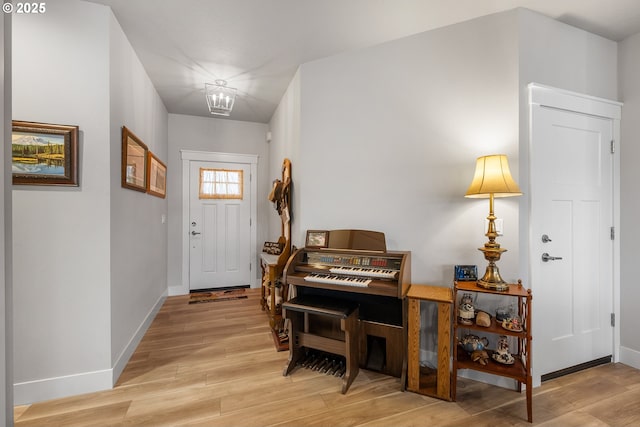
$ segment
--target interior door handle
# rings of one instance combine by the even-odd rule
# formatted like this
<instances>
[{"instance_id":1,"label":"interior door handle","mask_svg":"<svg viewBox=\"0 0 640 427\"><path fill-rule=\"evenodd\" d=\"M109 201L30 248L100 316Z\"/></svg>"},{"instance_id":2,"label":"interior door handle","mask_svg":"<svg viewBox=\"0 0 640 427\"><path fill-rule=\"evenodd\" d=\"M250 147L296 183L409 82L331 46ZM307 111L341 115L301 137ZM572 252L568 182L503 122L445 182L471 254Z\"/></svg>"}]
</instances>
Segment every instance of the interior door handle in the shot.
<instances>
[{"instance_id":1,"label":"interior door handle","mask_svg":"<svg viewBox=\"0 0 640 427\"><path fill-rule=\"evenodd\" d=\"M199 232L192 231L191 234L195 236L196 235L202 234Z\"/></svg>"},{"instance_id":2,"label":"interior door handle","mask_svg":"<svg viewBox=\"0 0 640 427\"><path fill-rule=\"evenodd\" d=\"M547 253L543 253L541 257L542 261L545 262L557 260L561 260L564 258L560 257L557 257L551 256Z\"/></svg>"}]
</instances>

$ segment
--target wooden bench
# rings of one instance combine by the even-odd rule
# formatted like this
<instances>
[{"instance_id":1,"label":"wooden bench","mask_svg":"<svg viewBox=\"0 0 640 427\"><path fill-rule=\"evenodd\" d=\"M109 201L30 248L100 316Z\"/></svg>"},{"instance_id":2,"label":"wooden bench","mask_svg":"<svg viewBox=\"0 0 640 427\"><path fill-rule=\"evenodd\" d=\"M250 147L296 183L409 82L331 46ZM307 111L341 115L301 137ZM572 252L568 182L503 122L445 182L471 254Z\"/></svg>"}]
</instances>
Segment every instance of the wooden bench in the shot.
<instances>
[{"instance_id":1,"label":"wooden bench","mask_svg":"<svg viewBox=\"0 0 640 427\"><path fill-rule=\"evenodd\" d=\"M290 320L289 347L290 354L287 365L282 375L287 376L305 355L305 348L319 350L345 357L346 370L343 377L342 394L345 394L359 372L359 349L358 318L359 312L357 303L332 298L314 295L302 295L294 298L282 304L286 318Z\"/></svg>"}]
</instances>

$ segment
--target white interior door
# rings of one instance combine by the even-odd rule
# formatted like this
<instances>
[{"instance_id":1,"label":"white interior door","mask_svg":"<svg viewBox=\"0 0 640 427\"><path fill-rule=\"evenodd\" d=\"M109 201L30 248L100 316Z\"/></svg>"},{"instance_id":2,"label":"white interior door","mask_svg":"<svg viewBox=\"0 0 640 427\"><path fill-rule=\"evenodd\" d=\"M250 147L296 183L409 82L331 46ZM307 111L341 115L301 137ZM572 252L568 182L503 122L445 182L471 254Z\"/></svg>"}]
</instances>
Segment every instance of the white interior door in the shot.
<instances>
[{"instance_id":1,"label":"white interior door","mask_svg":"<svg viewBox=\"0 0 640 427\"><path fill-rule=\"evenodd\" d=\"M612 355L614 346L611 319L613 311L613 243L611 233L613 222L613 156L611 146L614 131L613 120L568 110L532 104L530 163L531 167L531 207L530 262L533 293L534 349L533 367L538 374L544 375ZM544 254L548 254L547 261L543 260Z\"/></svg>"},{"instance_id":2,"label":"white interior door","mask_svg":"<svg viewBox=\"0 0 640 427\"><path fill-rule=\"evenodd\" d=\"M249 286L251 270L250 232L251 228L251 192L249 187L251 169L249 164L203 161L190 161L189 169L189 289L194 290L235 286Z\"/></svg>"}]
</instances>

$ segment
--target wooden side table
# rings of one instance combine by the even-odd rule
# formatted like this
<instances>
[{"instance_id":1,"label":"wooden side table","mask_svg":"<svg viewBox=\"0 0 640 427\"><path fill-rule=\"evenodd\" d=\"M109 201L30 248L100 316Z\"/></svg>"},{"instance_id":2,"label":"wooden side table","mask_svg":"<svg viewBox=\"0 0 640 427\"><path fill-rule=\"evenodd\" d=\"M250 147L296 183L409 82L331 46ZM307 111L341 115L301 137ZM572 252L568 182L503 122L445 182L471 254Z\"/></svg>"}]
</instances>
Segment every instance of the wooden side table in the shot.
<instances>
[{"instance_id":1,"label":"wooden side table","mask_svg":"<svg viewBox=\"0 0 640 427\"><path fill-rule=\"evenodd\" d=\"M411 285L407 294L408 308L407 312L408 326L408 342L407 346L408 354L407 366L408 370L407 389L414 392L450 401L452 400L451 391L451 371L450 367L451 347L451 317L453 302L453 293L451 288L425 285ZM422 300L437 303L438 316L437 327L437 366L436 370L420 366L420 339L421 325L420 304ZM426 328L432 329L435 325L425 325Z\"/></svg>"}]
</instances>

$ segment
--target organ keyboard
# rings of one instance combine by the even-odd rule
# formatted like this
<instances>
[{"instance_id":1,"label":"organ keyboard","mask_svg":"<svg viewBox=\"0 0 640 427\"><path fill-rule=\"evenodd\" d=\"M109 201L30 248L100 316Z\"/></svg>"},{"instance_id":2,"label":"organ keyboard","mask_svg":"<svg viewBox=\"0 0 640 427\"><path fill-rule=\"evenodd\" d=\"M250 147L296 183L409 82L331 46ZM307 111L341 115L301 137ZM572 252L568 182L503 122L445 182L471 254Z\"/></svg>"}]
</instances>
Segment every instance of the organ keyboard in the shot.
<instances>
[{"instance_id":1,"label":"organ keyboard","mask_svg":"<svg viewBox=\"0 0 640 427\"><path fill-rule=\"evenodd\" d=\"M379 269L364 268L350 267L343 267L333 267L329 270L331 273L348 275L379 278L388 279L396 279L398 272L393 270Z\"/></svg>"},{"instance_id":2,"label":"organ keyboard","mask_svg":"<svg viewBox=\"0 0 640 427\"><path fill-rule=\"evenodd\" d=\"M372 280L360 277L352 276L348 277L331 274L316 273L312 273L305 276L304 279L306 281L320 283L341 285L366 287Z\"/></svg>"},{"instance_id":3,"label":"organ keyboard","mask_svg":"<svg viewBox=\"0 0 640 427\"><path fill-rule=\"evenodd\" d=\"M306 247L298 250L289 258L283 274L283 279L290 287L294 295L317 295L356 302L359 306L359 320L363 337L360 342L360 365L365 368L375 370L399 377L403 374L402 369L406 354L404 339L405 318L403 304L403 300L410 286L410 251L387 251L383 233L359 230L337 230L329 232L327 248ZM385 364L378 369L372 365L371 359L377 359L371 355L372 348L383 348L385 353L381 358ZM374 345L375 340L382 340Z\"/></svg>"}]
</instances>

